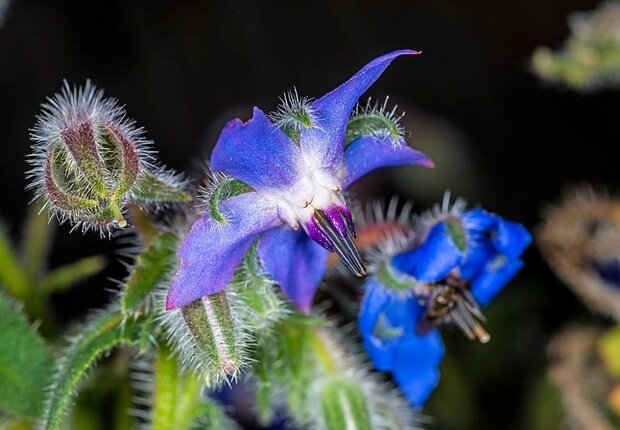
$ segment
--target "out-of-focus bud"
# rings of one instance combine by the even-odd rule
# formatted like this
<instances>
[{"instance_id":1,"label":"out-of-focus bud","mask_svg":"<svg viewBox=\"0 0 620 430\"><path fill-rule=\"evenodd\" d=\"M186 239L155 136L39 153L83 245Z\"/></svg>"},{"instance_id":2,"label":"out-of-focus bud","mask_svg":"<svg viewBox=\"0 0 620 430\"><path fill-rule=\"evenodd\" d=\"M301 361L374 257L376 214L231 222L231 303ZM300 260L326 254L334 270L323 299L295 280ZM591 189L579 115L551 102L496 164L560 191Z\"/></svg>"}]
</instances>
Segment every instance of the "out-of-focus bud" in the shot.
<instances>
[{"instance_id":1,"label":"out-of-focus bud","mask_svg":"<svg viewBox=\"0 0 620 430\"><path fill-rule=\"evenodd\" d=\"M612 317L620 322L620 200L596 194L592 191L579 190L573 192L559 203L547 210L544 222L537 228L536 239L543 256L560 279L576 293L592 309Z\"/></svg>"},{"instance_id":2,"label":"out-of-focus bud","mask_svg":"<svg viewBox=\"0 0 620 430\"><path fill-rule=\"evenodd\" d=\"M603 2L595 11L575 13L571 14L568 21L571 32L563 47L555 52L546 47L540 47L535 50L532 57L532 69L543 80L554 83L561 83L580 91L591 91L604 88L617 88L620 82L620 5L617 1Z\"/></svg>"},{"instance_id":3,"label":"out-of-focus bud","mask_svg":"<svg viewBox=\"0 0 620 430\"><path fill-rule=\"evenodd\" d=\"M348 380L336 378L324 384L320 396L320 417L324 423L323 428L331 430L346 429L353 429L362 430L371 428L371 424L368 407L364 393L360 386Z\"/></svg>"},{"instance_id":4,"label":"out-of-focus bud","mask_svg":"<svg viewBox=\"0 0 620 430\"><path fill-rule=\"evenodd\" d=\"M615 392L618 388L617 382L618 374L614 374L609 367L605 365L606 358L602 349L610 346L605 344L610 332L603 334L598 328L590 327L574 327L565 330L554 338L548 348L551 364L549 371L549 377L551 381L558 389L561 395L565 417L565 421L570 429L612 430L618 428L615 424L620 417L620 411L616 406ZM613 345L614 355L617 356L617 345Z\"/></svg>"},{"instance_id":5,"label":"out-of-focus bud","mask_svg":"<svg viewBox=\"0 0 620 430\"><path fill-rule=\"evenodd\" d=\"M252 340L241 318L243 305L227 290L222 291L199 299L182 308L163 313L163 321L171 344L180 358L180 362L185 369L191 372L195 372L205 378L207 386L215 387L223 382L236 379L242 369L251 363L248 354L248 347Z\"/></svg>"},{"instance_id":6,"label":"out-of-focus bud","mask_svg":"<svg viewBox=\"0 0 620 430\"><path fill-rule=\"evenodd\" d=\"M47 207L63 222L67 220L86 229L99 229L102 233L114 227L124 228L127 224L122 211L129 201L145 203L183 202L191 200L191 196L184 191L182 181L174 174L158 166L154 158L151 143L143 138L143 129L135 127L135 123L127 118L125 110L114 99L104 98L103 92L87 81L84 87L71 88L66 81L62 92L49 99L42 107L43 111L32 131L33 151L28 161L32 167L27 174L31 181L29 187L35 189L37 199L42 199Z\"/></svg>"},{"instance_id":7,"label":"out-of-focus bud","mask_svg":"<svg viewBox=\"0 0 620 430\"><path fill-rule=\"evenodd\" d=\"M292 315L277 326L275 336L259 340L257 361L265 374L257 378L258 389L263 394L267 393L270 405L284 403L290 416L297 424L314 429L385 429L392 428L418 430L419 418L392 385L378 381L361 354L354 345L346 342L337 329L318 317L298 316Z\"/></svg>"}]
</instances>

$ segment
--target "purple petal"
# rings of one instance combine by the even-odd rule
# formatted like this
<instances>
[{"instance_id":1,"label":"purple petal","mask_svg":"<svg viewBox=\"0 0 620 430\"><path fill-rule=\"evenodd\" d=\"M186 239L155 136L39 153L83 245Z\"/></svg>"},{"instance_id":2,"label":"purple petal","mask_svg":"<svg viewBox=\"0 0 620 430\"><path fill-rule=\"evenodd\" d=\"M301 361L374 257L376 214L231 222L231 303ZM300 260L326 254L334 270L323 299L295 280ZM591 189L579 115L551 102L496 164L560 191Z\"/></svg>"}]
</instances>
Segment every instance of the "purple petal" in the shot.
<instances>
[{"instance_id":1,"label":"purple petal","mask_svg":"<svg viewBox=\"0 0 620 430\"><path fill-rule=\"evenodd\" d=\"M215 293L223 289L232 278L235 270L258 234L281 223L275 207L255 193L251 192L226 199L220 205L220 210L228 222L222 224L206 214L196 220L181 244L178 253L180 265L170 287L166 301L166 309L178 308L206 295Z\"/></svg>"},{"instance_id":2,"label":"purple petal","mask_svg":"<svg viewBox=\"0 0 620 430\"><path fill-rule=\"evenodd\" d=\"M413 164L419 164L429 168L434 166L432 160L422 153L406 145L395 145L388 139L381 139L371 136L365 136L356 140L345 150L344 159L346 174L342 182L342 186L346 189L354 182L371 171L384 167Z\"/></svg>"},{"instance_id":3,"label":"purple petal","mask_svg":"<svg viewBox=\"0 0 620 430\"><path fill-rule=\"evenodd\" d=\"M302 131L300 142L303 152L318 161L316 166L327 167L334 167L340 162L342 155L346 126L351 113L358 99L379 77L395 58L402 55L414 55L420 53L412 50L398 50L382 56L371 61L346 82L313 103L313 107L319 119L319 127L310 128Z\"/></svg>"},{"instance_id":4,"label":"purple petal","mask_svg":"<svg viewBox=\"0 0 620 430\"><path fill-rule=\"evenodd\" d=\"M423 336L415 335L407 337L401 341L394 357L394 368L392 372L395 380L412 406L420 407L424 404L439 381L440 375L439 366L443 358L444 348L438 329L435 329Z\"/></svg>"},{"instance_id":5,"label":"purple petal","mask_svg":"<svg viewBox=\"0 0 620 430\"><path fill-rule=\"evenodd\" d=\"M478 303L482 306L487 305L504 287L516 274L522 267L524 263L520 260L505 260L495 261L488 263L484 271L474 279L471 285L471 292Z\"/></svg>"},{"instance_id":6,"label":"purple petal","mask_svg":"<svg viewBox=\"0 0 620 430\"><path fill-rule=\"evenodd\" d=\"M291 230L287 225L267 231L261 236L258 247L258 254L266 271L276 280L289 299L305 312L310 313L313 297L325 271L329 252L313 241L302 231Z\"/></svg>"},{"instance_id":7,"label":"purple petal","mask_svg":"<svg viewBox=\"0 0 620 430\"><path fill-rule=\"evenodd\" d=\"M410 274L420 281L433 282L442 279L448 275L452 269L456 268L462 260L464 254L455 244L447 230L446 222L442 221L434 226L430 231L424 242L413 250L398 254L392 258L391 262L394 268L404 273Z\"/></svg>"},{"instance_id":8,"label":"purple petal","mask_svg":"<svg viewBox=\"0 0 620 430\"><path fill-rule=\"evenodd\" d=\"M254 108L253 118L245 123L238 119L230 120L222 131L212 154L210 166L213 171L225 173L246 183L257 190L290 187L299 177L299 173L296 167L300 161L301 155L298 147L280 130L274 126L259 108Z\"/></svg>"}]
</instances>

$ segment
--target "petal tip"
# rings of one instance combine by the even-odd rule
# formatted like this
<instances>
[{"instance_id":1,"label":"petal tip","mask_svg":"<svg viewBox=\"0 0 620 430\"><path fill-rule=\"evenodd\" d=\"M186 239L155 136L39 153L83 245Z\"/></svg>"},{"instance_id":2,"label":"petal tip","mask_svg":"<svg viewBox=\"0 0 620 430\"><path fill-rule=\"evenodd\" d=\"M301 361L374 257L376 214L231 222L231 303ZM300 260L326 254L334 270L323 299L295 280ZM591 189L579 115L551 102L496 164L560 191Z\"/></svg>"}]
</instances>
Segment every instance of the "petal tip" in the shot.
<instances>
[{"instance_id":1,"label":"petal tip","mask_svg":"<svg viewBox=\"0 0 620 430\"><path fill-rule=\"evenodd\" d=\"M420 55L424 51L412 49L400 49L402 50L397 50L392 52L392 54L395 54L396 56L403 55Z\"/></svg>"},{"instance_id":2,"label":"petal tip","mask_svg":"<svg viewBox=\"0 0 620 430\"><path fill-rule=\"evenodd\" d=\"M170 311L180 307L177 302L173 299L170 293L169 292L166 298L165 306L164 310L166 311Z\"/></svg>"}]
</instances>

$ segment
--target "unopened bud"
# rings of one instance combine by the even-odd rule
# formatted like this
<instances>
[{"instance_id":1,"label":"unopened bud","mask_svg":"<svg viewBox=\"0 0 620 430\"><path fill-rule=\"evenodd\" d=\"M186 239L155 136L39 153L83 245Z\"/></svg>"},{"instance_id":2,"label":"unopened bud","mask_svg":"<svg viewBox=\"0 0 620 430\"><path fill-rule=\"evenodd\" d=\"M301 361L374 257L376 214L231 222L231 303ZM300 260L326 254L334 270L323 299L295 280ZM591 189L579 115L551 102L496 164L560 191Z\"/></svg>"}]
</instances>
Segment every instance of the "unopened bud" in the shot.
<instances>
[{"instance_id":1,"label":"unopened bud","mask_svg":"<svg viewBox=\"0 0 620 430\"><path fill-rule=\"evenodd\" d=\"M239 376L240 370L250 363L246 352L251 338L244 328L239 315L242 310L235 308L240 305L234 300L230 300L228 291L224 290L217 293L203 297L178 310L169 311L164 314L164 325L167 329L168 336L180 357L182 363L186 369L204 376L208 386L215 386L224 381L232 380Z\"/></svg>"},{"instance_id":2,"label":"unopened bud","mask_svg":"<svg viewBox=\"0 0 620 430\"><path fill-rule=\"evenodd\" d=\"M353 429L358 430L371 429L371 422L365 393L360 386L346 379L335 378L324 385L320 394L320 413L323 424L323 428L327 430Z\"/></svg>"},{"instance_id":3,"label":"unopened bud","mask_svg":"<svg viewBox=\"0 0 620 430\"><path fill-rule=\"evenodd\" d=\"M161 193L167 190L166 201L186 201L190 198L181 188L181 183L172 174L162 174L163 169L155 167L150 143L144 139L142 129L136 128L133 121L127 119L125 110L117 104L116 100L104 98L103 93L88 81L84 87L72 88L65 82L62 92L49 99L32 132L33 152L29 159L32 169L27 173L31 181L30 187L36 189L36 197L44 200L48 208L62 221L68 220L75 224L81 224L84 229L95 228L105 231L113 227L124 227L128 224L123 215L123 208L130 200L161 201Z\"/></svg>"}]
</instances>

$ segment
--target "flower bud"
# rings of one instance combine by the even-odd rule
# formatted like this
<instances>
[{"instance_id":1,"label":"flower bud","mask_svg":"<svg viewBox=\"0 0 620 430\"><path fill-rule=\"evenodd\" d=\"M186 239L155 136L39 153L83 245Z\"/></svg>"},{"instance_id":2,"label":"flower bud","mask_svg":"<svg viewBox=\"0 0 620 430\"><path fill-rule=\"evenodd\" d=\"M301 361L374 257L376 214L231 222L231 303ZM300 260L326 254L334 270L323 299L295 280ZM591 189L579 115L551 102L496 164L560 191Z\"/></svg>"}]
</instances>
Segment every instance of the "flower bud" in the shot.
<instances>
[{"instance_id":1,"label":"flower bud","mask_svg":"<svg viewBox=\"0 0 620 430\"><path fill-rule=\"evenodd\" d=\"M197 300L182 308L166 312L164 316L164 325L168 333L168 337L177 353L184 368L192 372L196 372L205 378L207 385L215 387L222 382L237 378L241 369L249 364L247 352L251 339L241 319L242 309L238 309L243 306L227 289L220 292L209 295Z\"/></svg>"},{"instance_id":2,"label":"flower bud","mask_svg":"<svg viewBox=\"0 0 620 430\"><path fill-rule=\"evenodd\" d=\"M123 215L123 208L130 201L187 201L191 198L182 189L182 183L173 175L156 166L149 143L144 138L142 129L136 128L134 122L126 118L126 112L114 99L104 98L103 93L88 81L84 87L72 88L65 82L62 92L49 99L32 132L33 148L29 161L32 167L28 174L31 181L29 187L36 190L36 198L44 200L47 207L62 221L68 220L72 223L81 225L85 229L98 229L103 232L113 227L124 227L128 224Z\"/></svg>"},{"instance_id":3,"label":"flower bud","mask_svg":"<svg viewBox=\"0 0 620 430\"><path fill-rule=\"evenodd\" d=\"M324 429L355 429L359 430L372 428L367 404L365 394L359 385L349 380L336 378L324 384L320 396L320 413Z\"/></svg>"},{"instance_id":4,"label":"flower bud","mask_svg":"<svg viewBox=\"0 0 620 430\"><path fill-rule=\"evenodd\" d=\"M617 255L620 248L620 199L595 193L587 188L574 190L555 205L548 208L545 215L545 221L539 225L536 231L536 239L542 255L557 276L591 309L620 321L620 260Z\"/></svg>"}]
</instances>

